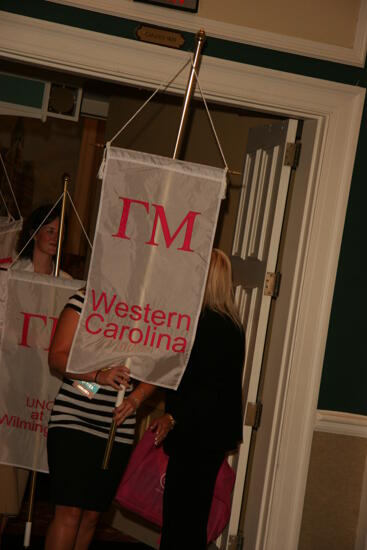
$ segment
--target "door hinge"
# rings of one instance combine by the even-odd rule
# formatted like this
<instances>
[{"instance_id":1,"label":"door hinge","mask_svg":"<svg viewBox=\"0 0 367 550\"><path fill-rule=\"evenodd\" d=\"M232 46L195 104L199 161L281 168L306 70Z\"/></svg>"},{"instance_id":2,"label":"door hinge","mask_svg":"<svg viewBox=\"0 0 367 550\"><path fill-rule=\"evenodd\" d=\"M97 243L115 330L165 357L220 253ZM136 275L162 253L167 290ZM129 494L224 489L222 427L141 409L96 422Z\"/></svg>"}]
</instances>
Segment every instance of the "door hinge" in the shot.
<instances>
[{"instance_id":1,"label":"door hinge","mask_svg":"<svg viewBox=\"0 0 367 550\"><path fill-rule=\"evenodd\" d=\"M289 166L291 166L294 170L298 167L301 149L301 142L296 142L294 143L287 143L286 146L284 161L284 165Z\"/></svg>"},{"instance_id":2,"label":"door hinge","mask_svg":"<svg viewBox=\"0 0 367 550\"><path fill-rule=\"evenodd\" d=\"M277 298L279 295L280 284L281 278L281 273L279 272L267 272L265 280L264 295L269 296L273 298Z\"/></svg>"},{"instance_id":3,"label":"door hinge","mask_svg":"<svg viewBox=\"0 0 367 550\"><path fill-rule=\"evenodd\" d=\"M248 402L246 410L245 421L245 426L251 426L256 431L260 426L261 417L263 405L260 401L255 402L257 403Z\"/></svg>"},{"instance_id":4,"label":"door hinge","mask_svg":"<svg viewBox=\"0 0 367 550\"><path fill-rule=\"evenodd\" d=\"M242 550L243 546L244 537L240 534L236 535L230 535L228 539L228 550Z\"/></svg>"}]
</instances>

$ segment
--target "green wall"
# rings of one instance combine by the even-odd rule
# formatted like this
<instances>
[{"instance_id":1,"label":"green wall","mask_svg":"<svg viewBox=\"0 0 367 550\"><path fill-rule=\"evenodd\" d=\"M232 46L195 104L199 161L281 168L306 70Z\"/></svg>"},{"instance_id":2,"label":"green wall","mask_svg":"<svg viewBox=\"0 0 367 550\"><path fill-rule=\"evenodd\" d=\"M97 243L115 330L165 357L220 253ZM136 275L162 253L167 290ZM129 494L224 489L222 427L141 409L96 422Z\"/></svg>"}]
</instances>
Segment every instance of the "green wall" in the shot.
<instances>
[{"instance_id":1,"label":"green wall","mask_svg":"<svg viewBox=\"0 0 367 550\"><path fill-rule=\"evenodd\" d=\"M319 401L319 408L363 414L367 414L367 353L364 347L364 337L367 325L365 318L365 308L367 312L367 294L364 287L366 262L364 251L364 245L367 232L365 227L367 194L367 121L365 108L354 170L341 251L327 343ZM367 83L367 70L363 69L255 47L209 37L206 43L204 53L206 55L317 78L366 87ZM103 33L135 40L135 31L139 24L138 22L39 0L0 0L0 10L11 12ZM193 51L195 42L195 33L182 33L185 38L184 49Z\"/></svg>"},{"instance_id":2,"label":"green wall","mask_svg":"<svg viewBox=\"0 0 367 550\"><path fill-rule=\"evenodd\" d=\"M340 256L327 342L319 399L319 408L367 415L367 350L365 338L367 331L366 315L367 307L367 295L365 291L366 278L366 241L367 231L366 227L367 217L366 209L367 201L367 109L365 104L351 188ZM361 71L364 79L367 71Z\"/></svg>"},{"instance_id":3,"label":"green wall","mask_svg":"<svg viewBox=\"0 0 367 550\"><path fill-rule=\"evenodd\" d=\"M45 90L45 83L37 80L33 80L4 73L0 73L0 101L7 102L14 104L40 109L42 108L43 98Z\"/></svg>"}]
</instances>

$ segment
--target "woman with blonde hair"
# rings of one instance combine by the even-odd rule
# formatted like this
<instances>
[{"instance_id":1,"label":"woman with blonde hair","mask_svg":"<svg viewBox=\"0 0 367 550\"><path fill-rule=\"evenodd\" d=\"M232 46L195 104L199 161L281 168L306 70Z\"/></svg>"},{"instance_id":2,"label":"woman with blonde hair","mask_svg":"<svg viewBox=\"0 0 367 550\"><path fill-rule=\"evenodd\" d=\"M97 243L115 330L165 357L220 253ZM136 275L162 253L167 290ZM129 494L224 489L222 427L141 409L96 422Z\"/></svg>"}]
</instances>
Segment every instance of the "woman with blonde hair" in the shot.
<instances>
[{"instance_id":1,"label":"woman with blonde hair","mask_svg":"<svg viewBox=\"0 0 367 550\"><path fill-rule=\"evenodd\" d=\"M213 248L201 314L194 343L188 364L178 389L168 391L166 397L166 413L151 425L155 433L157 446L164 441L164 448L169 457L163 502L163 523L160 550L203 550L207 547L206 528L217 474L227 452L235 450L242 438L242 374L245 350L244 332L233 300L232 275L230 260L222 251Z\"/></svg>"}]
</instances>

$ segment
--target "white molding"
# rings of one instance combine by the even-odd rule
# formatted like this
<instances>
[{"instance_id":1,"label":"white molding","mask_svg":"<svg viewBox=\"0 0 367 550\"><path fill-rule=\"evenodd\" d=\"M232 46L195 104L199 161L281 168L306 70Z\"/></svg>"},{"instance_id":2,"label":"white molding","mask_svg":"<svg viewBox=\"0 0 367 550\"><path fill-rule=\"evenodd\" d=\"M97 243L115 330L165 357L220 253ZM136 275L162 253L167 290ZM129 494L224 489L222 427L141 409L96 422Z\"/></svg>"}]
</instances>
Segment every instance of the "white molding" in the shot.
<instances>
[{"instance_id":1,"label":"white molding","mask_svg":"<svg viewBox=\"0 0 367 550\"><path fill-rule=\"evenodd\" d=\"M34 118L42 120L45 120L44 113L41 108L36 108L20 106L18 105L0 101L0 115L11 116L18 116L25 117Z\"/></svg>"},{"instance_id":2,"label":"white molding","mask_svg":"<svg viewBox=\"0 0 367 550\"><path fill-rule=\"evenodd\" d=\"M265 519L266 541L261 550L293 550L297 547L316 411L318 395L343 228L365 94L365 90L361 88L203 56L199 79L207 98L220 102L260 111L282 114L286 117L316 120L318 150L314 152L310 179L307 183L308 192L298 253L297 273L292 284L292 300L287 331L282 337L284 341L281 388L273 388L277 396L277 409L273 420L276 437L272 437L267 482L271 489L268 509ZM188 55L184 52L103 35L2 12L0 23L0 56L7 58L118 82L154 87L172 77ZM179 94L184 92L188 75L183 73L173 87ZM230 146L230 136L224 136L223 150Z\"/></svg>"},{"instance_id":3,"label":"white molding","mask_svg":"<svg viewBox=\"0 0 367 550\"><path fill-rule=\"evenodd\" d=\"M330 93L331 103L323 109L323 102L320 95L314 108L322 115L324 125L314 178L316 182L311 187L304 219L304 250L300 258L298 280L299 295L294 296L293 312L295 317L289 317L289 342L284 352L282 361L286 367L286 381L284 389L284 403L280 400L281 413L277 422L280 427L279 437L275 438L275 452L274 467L276 474L268 472L272 479L271 505L266 527L266 540L263 548L267 550L293 550L297 548L315 419L320 382L338 260L348 195L348 186L344 184L351 178L364 100L364 89L355 95L346 96ZM338 167L338 155L343 157L342 165ZM339 135L343 126L347 133L343 136ZM344 182L340 188L337 180ZM348 152L342 150L348 144Z\"/></svg>"},{"instance_id":4,"label":"white molding","mask_svg":"<svg viewBox=\"0 0 367 550\"><path fill-rule=\"evenodd\" d=\"M144 4L135 3L130 0L49 0L59 3L125 18L190 32L196 32L202 28L208 36L269 49L356 66L363 67L365 62L367 43L367 0L361 0L360 10L358 19L355 42L352 48L343 47L331 44L294 37L257 29L213 20L201 17L197 14L185 12Z\"/></svg>"},{"instance_id":5,"label":"white molding","mask_svg":"<svg viewBox=\"0 0 367 550\"><path fill-rule=\"evenodd\" d=\"M0 57L57 69L63 71L124 83L153 88L169 80L192 55L186 52L84 30L3 12L0 21ZM286 92L289 82L308 82L308 86L331 91L342 89L356 90L356 87L258 67L211 57L203 56L199 75L201 86L208 98L222 100L224 95L224 102L264 110L264 104L273 104L277 112L283 112L293 116L297 115L298 109L283 108L284 101L282 95L274 95L274 86L266 84L270 74L273 82L282 83L282 93ZM188 68L171 85L170 90L182 94L186 88ZM267 97L267 101L258 100L258 94L251 91L251 79L263 81L266 86L261 95ZM299 113L303 113L302 107L304 99L303 95L298 102L300 109ZM326 103L325 114L329 111Z\"/></svg>"},{"instance_id":6,"label":"white molding","mask_svg":"<svg viewBox=\"0 0 367 550\"><path fill-rule=\"evenodd\" d=\"M98 78L150 87L155 87L169 76L175 74L177 70L191 55L186 52L178 51L171 49L75 28L22 16L1 12L0 25L0 56L9 59L57 69L73 73L87 75ZM173 90L184 90L186 84L187 76L181 76L172 87Z\"/></svg>"},{"instance_id":7,"label":"white molding","mask_svg":"<svg viewBox=\"0 0 367 550\"><path fill-rule=\"evenodd\" d=\"M367 416L349 413L323 410L318 410L316 416L315 431L341 435L367 438Z\"/></svg>"}]
</instances>

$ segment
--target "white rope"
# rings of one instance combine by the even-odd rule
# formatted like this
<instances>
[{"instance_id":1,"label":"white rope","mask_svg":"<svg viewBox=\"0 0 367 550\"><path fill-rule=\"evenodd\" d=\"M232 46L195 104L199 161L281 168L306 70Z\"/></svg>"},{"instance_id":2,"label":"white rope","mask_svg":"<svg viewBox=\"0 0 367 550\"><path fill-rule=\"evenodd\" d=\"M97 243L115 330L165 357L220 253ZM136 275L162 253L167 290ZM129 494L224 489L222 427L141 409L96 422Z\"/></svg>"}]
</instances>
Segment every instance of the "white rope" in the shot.
<instances>
[{"instance_id":1,"label":"white rope","mask_svg":"<svg viewBox=\"0 0 367 550\"><path fill-rule=\"evenodd\" d=\"M84 227L81 219L79 215L71 197L71 196L67 190L67 196L68 196L73 208L74 212L76 215L83 232L88 242L91 249L93 248L92 245L92 244L86 231Z\"/></svg>"},{"instance_id":2,"label":"white rope","mask_svg":"<svg viewBox=\"0 0 367 550\"><path fill-rule=\"evenodd\" d=\"M228 172L229 168L222 148L216 131L214 125L208 106L199 81L198 75L195 69L194 70L194 71L199 88L201 95L203 101L205 106L214 136L221 155L222 157L223 162Z\"/></svg>"},{"instance_id":3,"label":"white rope","mask_svg":"<svg viewBox=\"0 0 367 550\"><path fill-rule=\"evenodd\" d=\"M14 219L9 210L4 197L0 189L0 196L2 200L4 206L6 210L8 217L12 222Z\"/></svg>"},{"instance_id":4,"label":"white rope","mask_svg":"<svg viewBox=\"0 0 367 550\"><path fill-rule=\"evenodd\" d=\"M106 147L110 146L115 139L119 136L144 108L154 97L160 90L164 90L170 86L170 85L179 75L186 67L190 62L193 68L193 62L191 56L167 83L165 85L163 81L159 86L143 104L135 113L106 144ZM227 162L218 136L215 127L208 107L207 102L202 89L200 83L196 70L194 68L194 73L196 78L202 99L204 103L216 143L220 152L224 165L227 171L229 171L228 163Z\"/></svg>"},{"instance_id":5,"label":"white rope","mask_svg":"<svg viewBox=\"0 0 367 550\"><path fill-rule=\"evenodd\" d=\"M136 117L153 98L159 91L167 89L170 85L179 75L186 67L188 64L192 63L191 57L187 59L183 65L167 83L162 82L159 86L144 103L136 112L123 126L112 138L112 139L107 142L106 145L107 146L111 145L112 143L125 129Z\"/></svg>"},{"instance_id":6,"label":"white rope","mask_svg":"<svg viewBox=\"0 0 367 550\"><path fill-rule=\"evenodd\" d=\"M27 247L39 230L43 225L46 220L50 215L56 207L61 200L63 196L63 192L61 195L53 206L44 218L40 224L34 232L21 250L10 265L9 268L10 270Z\"/></svg>"},{"instance_id":7,"label":"white rope","mask_svg":"<svg viewBox=\"0 0 367 550\"><path fill-rule=\"evenodd\" d=\"M19 218L22 219L22 217L19 206L16 199L10 180L7 172L5 164L2 157L1 152L0 154L0 159L9 185L13 198L15 204L18 212ZM9 215L9 211L6 205L2 195L1 195L8 213Z\"/></svg>"}]
</instances>

